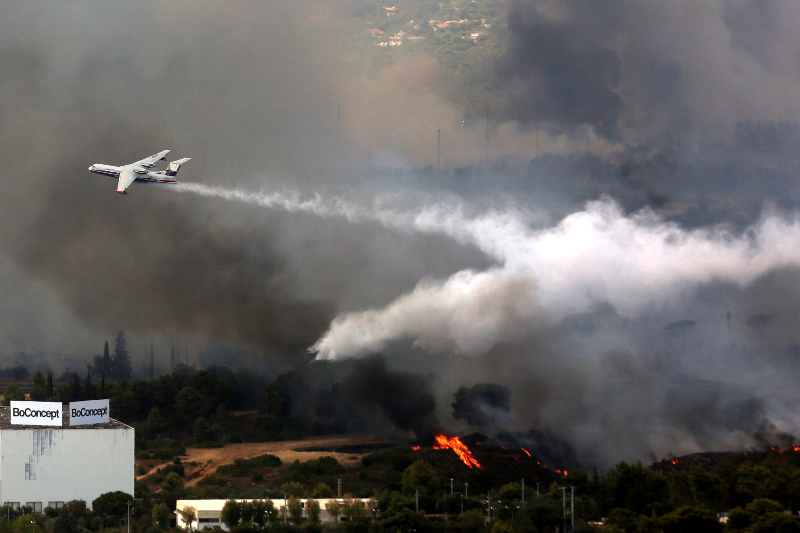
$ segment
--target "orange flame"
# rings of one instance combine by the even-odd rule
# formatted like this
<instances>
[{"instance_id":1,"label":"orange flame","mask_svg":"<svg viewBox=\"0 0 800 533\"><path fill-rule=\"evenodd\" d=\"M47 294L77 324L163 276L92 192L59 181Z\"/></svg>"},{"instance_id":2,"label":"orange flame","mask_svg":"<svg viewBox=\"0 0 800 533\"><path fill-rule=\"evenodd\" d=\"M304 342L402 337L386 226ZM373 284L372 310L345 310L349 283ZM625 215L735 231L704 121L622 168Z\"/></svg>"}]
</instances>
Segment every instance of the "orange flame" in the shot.
<instances>
[{"instance_id":1,"label":"orange flame","mask_svg":"<svg viewBox=\"0 0 800 533\"><path fill-rule=\"evenodd\" d=\"M435 437L437 445L433 445L435 449L452 449L468 467L472 468L475 467L482 468L480 464L474 458L468 448L460 440L457 436L450 438L444 435L440 435Z\"/></svg>"},{"instance_id":2,"label":"orange flame","mask_svg":"<svg viewBox=\"0 0 800 533\"><path fill-rule=\"evenodd\" d=\"M413 445L412 450L419 450L422 448L419 446L414 446Z\"/></svg>"},{"instance_id":3,"label":"orange flame","mask_svg":"<svg viewBox=\"0 0 800 533\"><path fill-rule=\"evenodd\" d=\"M529 453L526 449L522 448L521 449L522 451L526 453L530 458L531 456L530 451Z\"/></svg>"}]
</instances>

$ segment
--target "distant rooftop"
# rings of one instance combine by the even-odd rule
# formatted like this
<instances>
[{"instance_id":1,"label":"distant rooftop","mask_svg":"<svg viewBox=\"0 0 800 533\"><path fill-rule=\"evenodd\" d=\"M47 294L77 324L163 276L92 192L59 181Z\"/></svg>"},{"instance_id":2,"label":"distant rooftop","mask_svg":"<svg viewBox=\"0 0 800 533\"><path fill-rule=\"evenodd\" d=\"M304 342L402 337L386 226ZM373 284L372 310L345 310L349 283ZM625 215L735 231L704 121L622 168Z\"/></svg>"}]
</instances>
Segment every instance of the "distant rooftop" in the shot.
<instances>
[{"instance_id":1,"label":"distant rooftop","mask_svg":"<svg viewBox=\"0 0 800 533\"><path fill-rule=\"evenodd\" d=\"M62 404L63 422L62 426L55 425L51 426L27 425L12 425L10 419L10 407L4 407L0 406L0 430L4 429L17 430L40 429L70 429L74 430L87 429L102 429L125 428L131 429L131 427L112 418L108 423L90 424L74 426L69 425L70 418L69 409L69 404Z\"/></svg>"}]
</instances>

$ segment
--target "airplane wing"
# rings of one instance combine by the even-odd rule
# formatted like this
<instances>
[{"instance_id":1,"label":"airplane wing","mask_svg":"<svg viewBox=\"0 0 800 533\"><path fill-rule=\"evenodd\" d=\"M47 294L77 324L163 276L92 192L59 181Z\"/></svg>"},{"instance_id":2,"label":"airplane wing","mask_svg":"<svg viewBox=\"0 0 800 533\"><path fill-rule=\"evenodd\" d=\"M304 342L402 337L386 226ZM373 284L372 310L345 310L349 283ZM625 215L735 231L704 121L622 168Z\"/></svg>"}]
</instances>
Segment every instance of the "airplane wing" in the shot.
<instances>
[{"instance_id":1,"label":"airplane wing","mask_svg":"<svg viewBox=\"0 0 800 533\"><path fill-rule=\"evenodd\" d=\"M158 153L136 162L127 166L141 166L149 168L153 167L157 161L162 160L166 160L165 155L171 151L169 149Z\"/></svg>"},{"instance_id":2,"label":"airplane wing","mask_svg":"<svg viewBox=\"0 0 800 533\"><path fill-rule=\"evenodd\" d=\"M118 184L117 189L116 189L118 193L126 194L126 190L134 181L136 176L131 168L123 168L120 172Z\"/></svg>"}]
</instances>

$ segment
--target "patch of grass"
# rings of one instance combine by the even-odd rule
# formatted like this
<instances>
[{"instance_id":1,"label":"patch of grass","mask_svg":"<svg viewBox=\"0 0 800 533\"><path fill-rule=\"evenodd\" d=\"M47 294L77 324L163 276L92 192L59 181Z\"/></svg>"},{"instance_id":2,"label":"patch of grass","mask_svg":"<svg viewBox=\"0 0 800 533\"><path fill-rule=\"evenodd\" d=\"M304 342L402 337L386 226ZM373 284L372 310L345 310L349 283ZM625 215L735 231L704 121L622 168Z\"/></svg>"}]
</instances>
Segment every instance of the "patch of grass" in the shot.
<instances>
[{"instance_id":1,"label":"patch of grass","mask_svg":"<svg viewBox=\"0 0 800 533\"><path fill-rule=\"evenodd\" d=\"M217 468L216 473L220 475L227 475L237 477L243 477L248 475L250 470L258 468L273 468L281 466L282 462L279 457L269 454L259 456L248 459L236 459L232 465L223 465Z\"/></svg>"}]
</instances>

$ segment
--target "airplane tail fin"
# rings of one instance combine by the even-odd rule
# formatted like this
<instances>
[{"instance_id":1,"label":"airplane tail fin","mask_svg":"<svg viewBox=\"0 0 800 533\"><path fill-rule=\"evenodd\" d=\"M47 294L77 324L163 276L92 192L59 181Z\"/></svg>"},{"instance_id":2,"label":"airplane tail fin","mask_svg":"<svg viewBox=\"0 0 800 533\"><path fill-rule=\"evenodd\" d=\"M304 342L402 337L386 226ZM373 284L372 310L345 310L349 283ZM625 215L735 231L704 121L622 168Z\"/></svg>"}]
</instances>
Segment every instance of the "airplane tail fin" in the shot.
<instances>
[{"instance_id":1,"label":"airplane tail fin","mask_svg":"<svg viewBox=\"0 0 800 533\"><path fill-rule=\"evenodd\" d=\"M182 164L190 160L190 158L185 158L176 160L169 163L168 167L165 173L168 176L172 176L172 177L176 176Z\"/></svg>"}]
</instances>

